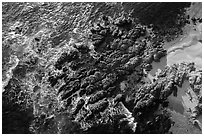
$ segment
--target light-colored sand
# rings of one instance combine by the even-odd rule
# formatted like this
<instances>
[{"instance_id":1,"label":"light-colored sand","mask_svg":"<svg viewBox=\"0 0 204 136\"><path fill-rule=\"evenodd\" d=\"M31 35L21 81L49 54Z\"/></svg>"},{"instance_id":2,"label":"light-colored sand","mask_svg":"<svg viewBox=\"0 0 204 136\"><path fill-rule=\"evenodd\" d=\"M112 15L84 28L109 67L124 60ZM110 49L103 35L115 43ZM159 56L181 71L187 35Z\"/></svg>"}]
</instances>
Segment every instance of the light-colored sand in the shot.
<instances>
[{"instance_id":1,"label":"light-colored sand","mask_svg":"<svg viewBox=\"0 0 204 136\"><path fill-rule=\"evenodd\" d=\"M203 68L202 67L202 42L201 44L202 36L202 24L200 24L196 26L195 29L193 28L190 30L188 35L187 35L178 42L173 45L174 46L169 47L167 53L168 53L167 58L167 65L171 65L176 63L187 62L194 62L196 67L199 69Z\"/></svg>"}]
</instances>

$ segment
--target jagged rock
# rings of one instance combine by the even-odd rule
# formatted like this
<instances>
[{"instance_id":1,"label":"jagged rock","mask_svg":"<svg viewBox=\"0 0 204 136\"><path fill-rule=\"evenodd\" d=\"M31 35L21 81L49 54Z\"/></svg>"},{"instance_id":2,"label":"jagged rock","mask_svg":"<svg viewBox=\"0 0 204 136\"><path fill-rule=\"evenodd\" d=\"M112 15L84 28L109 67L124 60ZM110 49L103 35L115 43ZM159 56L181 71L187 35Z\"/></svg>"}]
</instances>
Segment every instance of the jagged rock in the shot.
<instances>
[{"instance_id":1,"label":"jagged rock","mask_svg":"<svg viewBox=\"0 0 204 136\"><path fill-rule=\"evenodd\" d=\"M26 3L26 6L19 7L18 11L22 9L21 15L9 10L9 19L5 13L7 9L15 9L14 3L4 8L4 22L17 20L24 25L16 25L11 32L16 34L12 35L3 33L4 43L10 47L21 46L22 43L26 43L26 49L23 55L18 55L20 62L13 72L13 76L18 79L16 82L26 82L21 86L15 86L16 83L10 83L4 89L12 88L3 94L3 102L6 118L10 111L9 108L17 112L17 116L22 115L30 116L30 113L35 113L36 118L33 124L33 132L42 133L50 132L53 133L81 133L82 128L84 133L89 133L90 128L95 131L101 128L103 131L115 133L166 133L169 129L169 117L161 115L155 118L152 113L156 110L156 105L162 104L175 88L175 83L181 86L184 78L188 72L193 71L193 66L185 64L177 65L167 68L159 74L153 83L146 83L142 80L145 75L143 69L150 70L152 60L158 61L165 53L162 42L164 38L157 35L162 35L166 36L166 34L158 34L157 28L153 25L152 33L148 34L147 28L139 23L142 18L138 20L135 17L135 13L143 13L133 11L128 15L123 7L127 3L73 3L69 4L65 3L38 3L34 4ZM35 106L34 111L27 112L21 112L29 103L23 102L35 96L40 98L29 105ZM44 70L40 80L36 80L35 76L28 74L30 72L41 73L35 70L39 67ZM26 61L20 58L34 52L39 58L39 60L31 57ZM127 81L127 87L123 91L120 87L120 82ZM35 92L28 90L34 86L41 86L40 90ZM21 97L22 91L33 92L25 97ZM195 82L200 85L201 81L198 77ZM10 23L6 27L3 31L7 31ZM16 38L11 38L20 35L24 37ZM5 126L9 121L3 121ZM194 19L198 22L202 19ZM31 40L31 46L27 44ZM195 88L201 89L201 87L195 86ZM131 3L136 11L135 5ZM26 40L20 42L21 38ZM149 120L150 115L153 120ZM28 125L26 121L22 123ZM156 6L147 6L149 8ZM27 85L27 82L33 86ZM46 24L43 23L46 19ZM11 119L12 124L14 120ZM93 23L94 25L90 28Z\"/></svg>"},{"instance_id":2,"label":"jagged rock","mask_svg":"<svg viewBox=\"0 0 204 136\"><path fill-rule=\"evenodd\" d=\"M143 67L146 71L150 71L152 69L152 65L147 63L145 63L144 62Z\"/></svg>"},{"instance_id":3,"label":"jagged rock","mask_svg":"<svg viewBox=\"0 0 204 136\"><path fill-rule=\"evenodd\" d=\"M123 102L125 100L125 96L123 94L119 94L114 98L113 102L114 100L114 103L117 103L121 101Z\"/></svg>"},{"instance_id":4,"label":"jagged rock","mask_svg":"<svg viewBox=\"0 0 204 136\"><path fill-rule=\"evenodd\" d=\"M198 93L201 91L202 85L194 85L193 90Z\"/></svg>"},{"instance_id":5,"label":"jagged rock","mask_svg":"<svg viewBox=\"0 0 204 136\"><path fill-rule=\"evenodd\" d=\"M86 89L81 88L79 91L79 95L82 96L86 93Z\"/></svg>"},{"instance_id":6,"label":"jagged rock","mask_svg":"<svg viewBox=\"0 0 204 136\"><path fill-rule=\"evenodd\" d=\"M155 54L154 55L154 61L158 62L160 59L162 57L166 55L166 52L164 51L159 51Z\"/></svg>"},{"instance_id":7,"label":"jagged rock","mask_svg":"<svg viewBox=\"0 0 204 136\"><path fill-rule=\"evenodd\" d=\"M81 99L77 102L75 109L74 107L74 109L72 113L72 115L76 115L83 106L85 104L85 100Z\"/></svg>"},{"instance_id":8,"label":"jagged rock","mask_svg":"<svg viewBox=\"0 0 204 136\"><path fill-rule=\"evenodd\" d=\"M56 77L52 76L51 75L48 79L48 80L50 83L52 87L56 85L58 81L58 79Z\"/></svg>"},{"instance_id":9,"label":"jagged rock","mask_svg":"<svg viewBox=\"0 0 204 136\"><path fill-rule=\"evenodd\" d=\"M132 20L130 19L120 18L116 20L115 25L119 26L120 27L128 26L132 24Z\"/></svg>"},{"instance_id":10,"label":"jagged rock","mask_svg":"<svg viewBox=\"0 0 204 136\"><path fill-rule=\"evenodd\" d=\"M90 85L86 87L86 95L90 95L96 91L95 88L95 86L94 85Z\"/></svg>"},{"instance_id":11,"label":"jagged rock","mask_svg":"<svg viewBox=\"0 0 204 136\"><path fill-rule=\"evenodd\" d=\"M67 98L71 96L73 94L80 89L80 82L78 81L73 81L68 85L64 85L64 87L61 87L59 91L60 91L59 94L62 90L63 91L62 96L62 100Z\"/></svg>"},{"instance_id":12,"label":"jagged rock","mask_svg":"<svg viewBox=\"0 0 204 136\"><path fill-rule=\"evenodd\" d=\"M106 89L117 80L115 79L117 78L115 74L109 74L106 76L107 77L102 80L103 88Z\"/></svg>"},{"instance_id":13,"label":"jagged rock","mask_svg":"<svg viewBox=\"0 0 204 136\"><path fill-rule=\"evenodd\" d=\"M140 64L140 59L138 57L134 57L130 59L124 66L126 69L133 69Z\"/></svg>"},{"instance_id":14,"label":"jagged rock","mask_svg":"<svg viewBox=\"0 0 204 136\"><path fill-rule=\"evenodd\" d=\"M55 65L56 68L60 70L61 69L62 69L63 64L66 63L70 62L78 58L79 56L78 51L76 50L72 50L69 52L63 52L57 61Z\"/></svg>"},{"instance_id":15,"label":"jagged rock","mask_svg":"<svg viewBox=\"0 0 204 136\"><path fill-rule=\"evenodd\" d=\"M193 85L195 83L196 77L195 76L191 76L190 78L189 76L189 83Z\"/></svg>"},{"instance_id":16,"label":"jagged rock","mask_svg":"<svg viewBox=\"0 0 204 136\"><path fill-rule=\"evenodd\" d=\"M106 96L107 92L106 92L102 90L103 91L100 91L95 94L89 98L88 103L92 104L102 99Z\"/></svg>"},{"instance_id":17,"label":"jagged rock","mask_svg":"<svg viewBox=\"0 0 204 136\"><path fill-rule=\"evenodd\" d=\"M92 113L93 114L97 113L102 112L106 109L109 104L109 103L106 99L102 99L104 100L101 100L96 103L89 106L89 108Z\"/></svg>"},{"instance_id":18,"label":"jagged rock","mask_svg":"<svg viewBox=\"0 0 204 136\"><path fill-rule=\"evenodd\" d=\"M142 110L146 108L149 109L147 107L153 106L152 105L155 98L154 96L150 94L146 94L143 98L138 101L137 102L134 108L134 111L135 113L139 111L137 110Z\"/></svg>"},{"instance_id":19,"label":"jagged rock","mask_svg":"<svg viewBox=\"0 0 204 136\"><path fill-rule=\"evenodd\" d=\"M84 79L82 82L80 87L82 88L86 88L89 84L88 80Z\"/></svg>"},{"instance_id":20,"label":"jagged rock","mask_svg":"<svg viewBox=\"0 0 204 136\"><path fill-rule=\"evenodd\" d=\"M200 85L202 83L202 79L201 76L197 76L195 82L196 85Z\"/></svg>"},{"instance_id":21,"label":"jagged rock","mask_svg":"<svg viewBox=\"0 0 204 136\"><path fill-rule=\"evenodd\" d=\"M70 98L67 98L65 106L68 107L72 102L72 97L68 97Z\"/></svg>"},{"instance_id":22,"label":"jagged rock","mask_svg":"<svg viewBox=\"0 0 204 136\"><path fill-rule=\"evenodd\" d=\"M143 59L144 62L148 64L152 63L154 59L153 55L149 54L151 55L144 56L146 57Z\"/></svg>"}]
</instances>

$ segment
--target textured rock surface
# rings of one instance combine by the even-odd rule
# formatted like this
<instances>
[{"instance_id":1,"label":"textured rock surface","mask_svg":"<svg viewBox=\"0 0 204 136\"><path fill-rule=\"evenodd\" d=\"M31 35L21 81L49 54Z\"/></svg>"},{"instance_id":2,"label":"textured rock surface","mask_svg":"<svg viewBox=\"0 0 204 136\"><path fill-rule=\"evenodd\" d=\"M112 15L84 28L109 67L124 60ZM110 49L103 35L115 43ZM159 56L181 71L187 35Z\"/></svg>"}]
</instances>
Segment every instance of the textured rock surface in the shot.
<instances>
[{"instance_id":1,"label":"textured rock surface","mask_svg":"<svg viewBox=\"0 0 204 136\"><path fill-rule=\"evenodd\" d=\"M175 11L171 14L175 15L167 20L173 20L178 22L172 22L173 29L164 27L168 30L160 34L164 26L159 21L144 23L147 19L146 17L142 18L141 11L136 17L136 11L130 6L126 12L126 9L129 3L21 3L3 3L3 50L18 57L11 67L7 62L11 57L3 54L3 76L8 79L3 88L3 133L170 133L169 130L173 124L171 116L167 111L165 107L167 99L173 92L176 96L175 89L178 86L182 86L184 79L188 79L195 92L200 92L202 75L194 76L195 67L193 63L184 63L168 66L158 74L152 82L145 82L143 79L152 68L151 62L158 62L162 57L166 55L166 50L163 48L165 39L172 37L176 33L180 33L187 20L184 11L184 7L188 7L190 3L181 4L173 10L174 3L166 12ZM159 3L154 6L161 6L161 11L165 7L165 3ZM7 76L4 71L11 69L12 75ZM18 120L20 114L25 116L24 120ZM137 7L147 7L142 3L138 3ZM198 105L197 115L201 113L200 109L201 105ZM147 8L143 11L153 10ZM158 26L150 25L158 23ZM150 8L153 3L149 3ZM151 15L147 12L147 16ZM160 19L164 19L163 15Z\"/></svg>"}]
</instances>

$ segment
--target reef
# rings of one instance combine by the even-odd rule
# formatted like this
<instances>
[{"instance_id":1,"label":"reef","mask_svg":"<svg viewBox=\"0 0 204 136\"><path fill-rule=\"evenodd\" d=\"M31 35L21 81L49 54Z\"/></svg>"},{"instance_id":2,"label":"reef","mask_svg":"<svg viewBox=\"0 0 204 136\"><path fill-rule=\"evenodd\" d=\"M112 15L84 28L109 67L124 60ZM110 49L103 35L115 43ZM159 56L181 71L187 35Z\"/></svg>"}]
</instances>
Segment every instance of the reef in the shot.
<instances>
[{"instance_id":1,"label":"reef","mask_svg":"<svg viewBox=\"0 0 204 136\"><path fill-rule=\"evenodd\" d=\"M185 79L189 81L193 91L198 92L200 100L196 109L193 113L197 116L201 113L202 109L200 89L202 76L193 74L196 70L193 63L184 63L168 66L157 75L154 78L152 82L145 82L143 79L152 68L152 62L159 62L161 58L166 55L166 51L163 46L166 39L162 36L169 32L159 33L154 26L141 23L134 17L135 12L131 12L114 15L108 15L112 13L105 10L100 14L93 15L96 10L96 3L88 5L85 3L74 3L72 9L73 13L69 12L74 17L69 19L67 14L61 18L53 18L54 22L62 25L50 29L49 23L41 28L30 29L33 27L26 28L27 24L15 24L8 36L4 36L4 45L10 44L10 49L18 47L18 49L15 54L20 61L16 64L15 68L11 70L13 74L4 87L3 98L3 133L99 133L147 133L151 134L156 133L171 133L169 130L174 123L171 119L171 115L167 111L168 102L167 98L172 94L176 95L177 87L181 87ZM52 6L58 9L43 18L56 17L61 14L68 12L66 7L72 3L61 4L59 3L42 3L34 8L22 10L22 16L18 19L32 21L27 23L34 27L39 25L34 23L38 16L32 17L32 13L38 12L46 14ZM187 22L184 13L176 17L182 20L177 32L179 33L181 27ZM19 47L13 40L21 40L26 45ZM78 21L85 26L79 26L75 29ZM23 120L19 120L19 115L25 115ZM6 15L4 12L4 25L6 20ZM11 41L8 37L14 35ZM2 11L7 12L4 6ZM14 18L6 21L12 21L16 19ZM35 23L42 23L43 19L42 20ZM5 57L3 63L7 63ZM106 8L111 7L108 3ZM9 67L5 64L3 68ZM57 12L62 9L64 12ZM6 29L7 25L2 27Z\"/></svg>"}]
</instances>

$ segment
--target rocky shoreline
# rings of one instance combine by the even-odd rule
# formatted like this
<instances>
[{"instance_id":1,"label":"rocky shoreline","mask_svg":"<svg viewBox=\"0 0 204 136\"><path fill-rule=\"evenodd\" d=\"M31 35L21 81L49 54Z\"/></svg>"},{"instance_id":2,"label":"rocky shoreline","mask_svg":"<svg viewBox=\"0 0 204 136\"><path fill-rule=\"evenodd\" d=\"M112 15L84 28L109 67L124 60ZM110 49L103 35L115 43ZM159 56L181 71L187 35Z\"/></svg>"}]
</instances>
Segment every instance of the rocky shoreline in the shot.
<instances>
[{"instance_id":1,"label":"rocky shoreline","mask_svg":"<svg viewBox=\"0 0 204 136\"><path fill-rule=\"evenodd\" d=\"M3 12L3 33L4 37L3 44L3 50L7 51L7 46L11 50L10 54L14 53L19 61L15 67L10 67L6 61L12 58L3 55L3 69L10 69L12 73L7 85L3 87L2 97L3 107L3 133L34 133L38 134L53 133L127 133L144 133L148 134L161 133L172 133L171 128L174 124L168 106L168 97L172 95L176 96L180 86L181 88L185 80L189 80L190 85L192 89L188 93L188 98L183 96L183 100L188 99L195 100L196 106L190 107L191 113L192 123L200 127L201 124L197 118L201 114L202 108L201 82L202 80L201 71L197 71L194 63L184 63L174 64L166 67L154 76L148 78L148 74L152 69L152 63L159 62L161 58L167 55L167 51L164 47L165 41L174 38L175 34L179 35L182 31L182 27L189 21L184 13L184 7L189 6L189 3L179 4L173 9L174 5L172 4L165 14L171 15L173 10L176 13L169 20L177 18L178 22L171 22L175 29L167 28L163 31L161 30L163 24L158 20L148 25L142 22L148 19L143 17L138 12L139 20L136 17L137 10L134 11L131 7L126 12L128 3L26 3L21 7L18 2L15 9L21 11L19 15L9 9L9 4L5 2L3 9L15 14L14 18L7 20L10 23L5 23L7 14ZM148 16L154 4L149 2L149 9L144 10ZM12 24L14 19L18 17L19 25ZM25 115L22 121L16 120L21 114ZM166 4L157 3L162 11ZM42 19L37 16L42 14L45 14ZM191 97L193 92L197 98ZM155 26L159 21L161 26ZM140 3L138 7L143 5L145 3ZM31 15L36 12L36 16Z\"/></svg>"}]
</instances>

